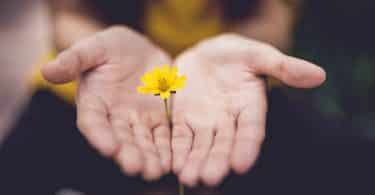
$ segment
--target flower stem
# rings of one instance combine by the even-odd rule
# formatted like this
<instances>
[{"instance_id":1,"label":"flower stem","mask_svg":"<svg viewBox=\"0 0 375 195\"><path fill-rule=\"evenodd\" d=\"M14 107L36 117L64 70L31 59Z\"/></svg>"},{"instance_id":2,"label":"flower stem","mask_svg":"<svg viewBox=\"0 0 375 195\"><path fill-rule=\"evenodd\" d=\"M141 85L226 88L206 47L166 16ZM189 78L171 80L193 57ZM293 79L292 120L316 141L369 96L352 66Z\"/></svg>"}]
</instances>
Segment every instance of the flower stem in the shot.
<instances>
[{"instance_id":1,"label":"flower stem","mask_svg":"<svg viewBox=\"0 0 375 195\"><path fill-rule=\"evenodd\" d=\"M184 188L183 183L182 185L179 181L179 195L184 195L185 193L184 192Z\"/></svg>"},{"instance_id":2,"label":"flower stem","mask_svg":"<svg viewBox=\"0 0 375 195\"><path fill-rule=\"evenodd\" d=\"M168 99L166 99L164 100L164 104L166 115L166 116L168 123L169 127L172 128L172 122L170 110L168 104ZM183 184L179 182L179 195L183 195L185 194L184 192L184 188Z\"/></svg>"},{"instance_id":3,"label":"flower stem","mask_svg":"<svg viewBox=\"0 0 375 195\"><path fill-rule=\"evenodd\" d=\"M172 126L171 118L170 111L168 105L168 99L165 99L164 102L165 111L168 124L171 129Z\"/></svg>"}]
</instances>

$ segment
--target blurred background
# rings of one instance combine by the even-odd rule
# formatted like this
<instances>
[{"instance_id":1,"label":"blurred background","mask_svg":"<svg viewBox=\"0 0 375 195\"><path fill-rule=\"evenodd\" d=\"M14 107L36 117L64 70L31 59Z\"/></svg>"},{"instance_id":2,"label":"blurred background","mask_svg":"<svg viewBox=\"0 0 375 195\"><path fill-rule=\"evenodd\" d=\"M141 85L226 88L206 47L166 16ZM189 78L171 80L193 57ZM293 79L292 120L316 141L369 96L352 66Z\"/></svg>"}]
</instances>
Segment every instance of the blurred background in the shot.
<instances>
[{"instance_id":1,"label":"blurred background","mask_svg":"<svg viewBox=\"0 0 375 195\"><path fill-rule=\"evenodd\" d=\"M369 194L374 194L370 187L375 171L373 167L375 146L375 101L375 61L375 2L371 0L145 0L48 0L0 0L0 171L6 172L0 179L0 192L4 189L5 194L20 194L26 191L36 194L57 194L61 195L78 194L105 194L111 189L109 194L122 194L122 186L127 186L128 194L176 194L177 184L174 176L168 176L159 183L147 184L140 181L127 181L111 163L99 157L83 140L75 126L75 113L73 104L74 84L56 87L45 82L39 72L40 65L54 58L57 53L67 48L79 40L113 25L126 25L146 35L174 56L203 39L226 32L233 32L274 45L285 53L311 61L323 67L327 73L327 81L323 86L312 90L291 89L271 79L269 96L270 108L267 127L267 137L262 154L255 168L246 176L230 176L221 187L215 189L199 188L186 194L269 194L290 192L330 194ZM98 190L90 189L98 183L102 183ZM89 179L93 177L103 177L103 180ZM10 177L24 178L13 181ZM97 170L102 165L103 170Z\"/></svg>"},{"instance_id":2,"label":"blurred background","mask_svg":"<svg viewBox=\"0 0 375 195\"><path fill-rule=\"evenodd\" d=\"M297 56L312 60L323 66L327 73L328 80L322 87L315 90L311 93L311 100L319 112L328 120L340 121L341 125L346 128L351 128L351 131L344 132L338 128L339 132L332 130L321 130L321 135L332 136L338 135L359 137L362 139L374 139L375 125L374 113L375 109L373 100L374 96L375 79L374 75L375 71L374 60L375 44L375 27L371 25L371 21L374 17L375 4L371 1L363 1L305 1L303 13L297 26L295 37L295 44L292 53Z\"/></svg>"}]
</instances>

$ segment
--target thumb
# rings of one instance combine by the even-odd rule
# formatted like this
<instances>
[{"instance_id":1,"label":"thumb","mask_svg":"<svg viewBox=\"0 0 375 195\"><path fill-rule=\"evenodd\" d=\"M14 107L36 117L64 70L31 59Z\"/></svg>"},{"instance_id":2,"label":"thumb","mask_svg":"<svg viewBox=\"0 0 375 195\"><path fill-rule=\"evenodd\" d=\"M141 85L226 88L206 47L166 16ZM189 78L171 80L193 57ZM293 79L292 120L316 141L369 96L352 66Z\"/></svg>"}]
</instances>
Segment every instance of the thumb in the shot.
<instances>
[{"instance_id":1,"label":"thumb","mask_svg":"<svg viewBox=\"0 0 375 195\"><path fill-rule=\"evenodd\" d=\"M316 65L307 61L286 55L281 52L272 46L249 38L230 34L228 35L222 35L216 38L210 39L198 45L198 51L210 51L205 53L206 57L213 57L214 61L220 61L222 62L228 60L232 62L246 63L250 69L248 70L254 74L270 76L280 80L289 86L301 88L310 88L320 86L325 80L325 72L323 69Z\"/></svg>"},{"instance_id":2,"label":"thumb","mask_svg":"<svg viewBox=\"0 0 375 195\"><path fill-rule=\"evenodd\" d=\"M292 87L303 88L311 88L316 87L320 85L324 82L326 78L326 74L324 70L320 67L314 64L301 59L285 55L281 53L274 53L274 55L270 56L272 58L268 58L267 62L260 63L261 65L255 66L255 72L259 74L268 75L280 80L287 85Z\"/></svg>"},{"instance_id":3,"label":"thumb","mask_svg":"<svg viewBox=\"0 0 375 195\"><path fill-rule=\"evenodd\" d=\"M80 74L90 69L102 64L106 63L105 54L105 49L100 43L96 36L79 42L77 44L58 55L56 59L51 62L47 64L43 65L41 71L44 78L48 81L57 84L61 84L69 82L74 80L78 78Z\"/></svg>"}]
</instances>

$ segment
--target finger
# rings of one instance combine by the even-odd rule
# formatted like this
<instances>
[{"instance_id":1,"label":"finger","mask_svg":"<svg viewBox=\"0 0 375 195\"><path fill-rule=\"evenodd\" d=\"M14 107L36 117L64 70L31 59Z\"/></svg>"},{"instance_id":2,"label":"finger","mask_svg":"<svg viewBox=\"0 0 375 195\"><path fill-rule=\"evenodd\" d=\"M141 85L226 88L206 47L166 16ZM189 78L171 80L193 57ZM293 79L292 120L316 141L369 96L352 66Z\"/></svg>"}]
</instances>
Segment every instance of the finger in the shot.
<instances>
[{"instance_id":1,"label":"finger","mask_svg":"<svg viewBox=\"0 0 375 195\"><path fill-rule=\"evenodd\" d=\"M188 126L184 125L177 125L173 127L172 134L172 146L173 170L175 174L179 174L181 170L184 165L192 146L192 142L193 136L192 131Z\"/></svg>"},{"instance_id":2,"label":"finger","mask_svg":"<svg viewBox=\"0 0 375 195\"><path fill-rule=\"evenodd\" d=\"M107 117L108 115L105 104L95 95L85 93L87 94L77 95L77 125L83 135L87 138L91 145L95 147L101 154L108 157L113 155L115 153L119 146Z\"/></svg>"},{"instance_id":3,"label":"finger","mask_svg":"<svg viewBox=\"0 0 375 195\"><path fill-rule=\"evenodd\" d=\"M135 140L143 155L144 163L143 173L143 178L150 181L159 179L163 173L158 152L155 145L153 141L153 136L152 138L151 130L145 126L141 124L135 124L133 127L135 138Z\"/></svg>"},{"instance_id":4,"label":"finger","mask_svg":"<svg viewBox=\"0 0 375 195\"><path fill-rule=\"evenodd\" d=\"M164 173L168 173L170 171L171 167L171 153L170 134L170 129L166 126L158 126L160 127L156 127L153 132L154 134L155 145L156 145L160 157L161 163L161 164Z\"/></svg>"},{"instance_id":5,"label":"finger","mask_svg":"<svg viewBox=\"0 0 375 195\"><path fill-rule=\"evenodd\" d=\"M234 136L235 128L234 120L223 119L220 123L217 128L217 132L214 138L213 146L211 150L208 155L207 160L204 165L201 172L201 177L204 183L210 186L218 185L229 172L230 170L230 154L233 144L233 140Z\"/></svg>"},{"instance_id":6,"label":"finger","mask_svg":"<svg viewBox=\"0 0 375 195\"><path fill-rule=\"evenodd\" d=\"M324 70L318 66L314 64L301 59L296 58L282 54L277 51L269 51L271 52L266 52L262 55L260 55L258 60L257 65L253 66L255 68L255 72L259 74L268 75L276 78L280 80L284 83L288 85L293 87L304 88L312 88L321 85L325 80L326 75Z\"/></svg>"},{"instance_id":7,"label":"finger","mask_svg":"<svg viewBox=\"0 0 375 195\"><path fill-rule=\"evenodd\" d=\"M97 35L84 39L76 44L72 47L59 54L55 60L43 66L41 70L43 75L45 79L53 83L60 84L69 82L78 78L79 74L97 66L105 63L106 59L105 49L102 41L100 36Z\"/></svg>"},{"instance_id":8,"label":"finger","mask_svg":"<svg viewBox=\"0 0 375 195\"><path fill-rule=\"evenodd\" d=\"M239 114L237 121L237 131L235 136L234 141L233 151L231 155L231 165L234 171L239 174L242 174L248 171L255 162L257 158L261 145L264 139L265 133L266 107L266 98L264 93L254 93L250 99L253 104L245 106Z\"/></svg>"},{"instance_id":9,"label":"finger","mask_svg":"<svg viewBox=\"0 0 375 195\"><path fill-rule=\"evenodd\" d=\"M139 174L142 170L144 165L143 163L143 159L141 153L141 152L137 146L133 143L128 141L123 140L121 143L121 147L115 158L116 161L124 172L129 175L132 176Z\"/></svg>"},{"instance_id":10,"label":"finger","mask_svg":"<svg viewBox=\"0 0 375 195\"><path fill-rule=\"evenodd\" d=\"M118 120L112 119L112 128L113 126L115 136L117 137L119 141L121 146L118 153L114 156L117 163L125 173L132 176L138 174L142 171L143 167L143 158L140 150L136 144L135 141L133 130L128 122L128 121L122 119Z\"/></svg>"},{"instance_id":11,"label":"finger","mask_svg":"<svg viewBox=\"0 0 375 195\"><path fill-rule=\"evenodd\" d=\"M203 164L212 145L213 137L213 130L203 129L202 129L196 133L194 137L194 141L192 150L191 151L184 167L179 175L179 178L182 183L187 185L190 186L195 186L197 183L199 178L199 174L201 170Z\"/></svg>"}]
</instances>

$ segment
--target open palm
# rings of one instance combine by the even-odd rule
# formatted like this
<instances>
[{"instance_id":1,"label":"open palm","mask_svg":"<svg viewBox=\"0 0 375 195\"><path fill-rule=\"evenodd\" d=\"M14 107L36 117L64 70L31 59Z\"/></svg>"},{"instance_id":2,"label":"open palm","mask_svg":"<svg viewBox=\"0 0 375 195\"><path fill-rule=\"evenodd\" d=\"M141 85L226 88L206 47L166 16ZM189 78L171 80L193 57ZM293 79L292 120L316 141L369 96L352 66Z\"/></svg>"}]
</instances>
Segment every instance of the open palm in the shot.
<instances>
[{"instance_id":1,"label":"open palm","mask_svg":"<svg viewBox=\"0 0 375 195\"><path fill-rule=\"evenodd\" d=\"M265 125L267 108L266 87L265 81L262 75L274 76L290 86L308 88L320 85L324 80L324 71L315 65L299 59L284 55L276 49L266 44L235 35L223 35L203 42L181 55L175 62L180 68L181 73L185 74L188 79L186 89L176 94L173 104L173 133L172 137L173 165L174 172L178 174L181 182L192 187L201 179L208 185L217 185L231 169L238 173L244 173L254 164L265 135Z\"/></svg>"},{"instance_id":2,"label":"open palm","mask_svg":"<svg viewBox=\"0 0 375 195\"><path fill-rule=\"evenodd\" d=\"M136 88L139 84L139 79L144 72L150 69L155 65L170 63L170 58L163 52L140 35L136 33L121 27L114 27L81 41L71 48L60 54L56 60L43 67L43 73L48 80L57 83L64 83L76 79L80 80L76 99L77 109L77 122L80 130L94 147L98 149L103 155L113 157L126 174L132 175L142 173L144 178L148 180L157 179L164 173L169 172L171 160L170 144L170 131L160 99L150 96L144 96L137 93Z\"/></svg>"}]
</instances>

